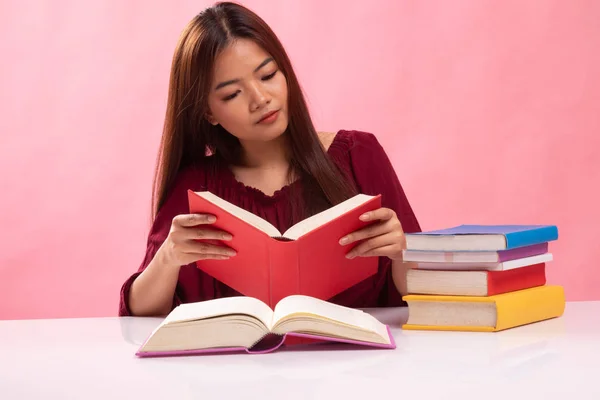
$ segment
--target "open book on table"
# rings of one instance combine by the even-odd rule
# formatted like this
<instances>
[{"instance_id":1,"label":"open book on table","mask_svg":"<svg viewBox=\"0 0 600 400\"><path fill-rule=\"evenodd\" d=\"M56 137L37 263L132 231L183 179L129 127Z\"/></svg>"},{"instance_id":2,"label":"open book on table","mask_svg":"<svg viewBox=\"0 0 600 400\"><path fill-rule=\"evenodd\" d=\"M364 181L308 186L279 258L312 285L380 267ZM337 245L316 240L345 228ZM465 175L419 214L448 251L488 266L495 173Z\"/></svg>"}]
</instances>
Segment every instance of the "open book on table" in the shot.
<instances>
[{"instance_id":1,"label":"open book on table","mask_svg":"<svg viewBox=\"0 0 600 400\"><path fill-rule=\"evenodd\" d=\"M233 248L238 253L227 260L202 260L196 263L198 268L242 294L256 298L273 307L284 297L294 294L301 294L323 299L329 299L347 289L375 274L378 268L378 257L357 257L351 260L346 258L346 254L360 242L345 246L339 245L339 240L344 236L370 224L359 219L361 214L381 207L381 196L358 195L295 224L285 232L281 232L267 221L209 192L196 192L189 190L188 195L190 212L216 215L217 221L205 227L224 230L232 234L233 239L229 241L209 241Z\"/></svg>"},{"instance_id":2,"label":"open book on table","mask_svg":"<svg viewBox=\"0 0 600 400\"><path fill-rule=\"evenodd\" d=\"M221 352L235 352L264 353L274 351L283 344L287 336L317 339L333 342L340 342L381 348L394 349L396 345L387 325L383 324L371 315L360 310L345 307L303 295L292 295L281 300L273 310L258 299L242 296L223 298L194 303L185 303L176 307L151 334L135 354L140 357L187 355Z\"/></svg>"}]
</instances>

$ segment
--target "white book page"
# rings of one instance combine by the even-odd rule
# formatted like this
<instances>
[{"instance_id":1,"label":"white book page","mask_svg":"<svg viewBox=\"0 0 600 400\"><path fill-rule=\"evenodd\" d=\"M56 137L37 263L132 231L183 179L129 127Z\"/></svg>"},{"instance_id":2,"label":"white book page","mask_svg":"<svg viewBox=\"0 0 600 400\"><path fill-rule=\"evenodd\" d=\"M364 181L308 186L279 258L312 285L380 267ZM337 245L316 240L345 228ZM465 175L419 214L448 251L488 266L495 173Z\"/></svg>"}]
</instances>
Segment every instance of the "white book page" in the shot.
<instances>
[{"instance_id":1,"label":"white book page","mask_svg":"<svg viewBox=\"0 0 600 400\"><path fill-rule=\"evenodd\" d=\"M276 237L281 236L281 234L276 227L275 227L267 221L246 210L224 200L210 192L204 191L206 192L194 192L198 195L218 206L229 213L241 219L272 237Z\"/></svg>"},{"instance_id":2,"label":"white book page","mask_svg":"<svg viewBox=\"0 0 600 400\"><path fill-rule=\"evenodd\" d=\"M359 194L351 198L330 208L301 221L288 229L283 235L284 237L295 240L302 236L335 219L373 198L375 196L371 196L363 194Z\"/></svg>"},{"instance_id":3,"label":"white book page","mask_svg":"<svg viewBox=\"0 0 600 400\"><path fill-rule=\"evenodd\" d=\"M237 296L235 297L228 297L193 303L185 303L178 306L169 314L161 324L161 326L166 324L205 319L220 316L224 316L232 314L246 314L254 317L261 321L266 327L270 327L272 319L273 313L270 307L260 300L251 297Z\"/></svg>"},{"instance_id":4,"label":"white book page","mask_svg":"<svg viewBox=\"0 0 600 400\"><path fill-rule=\"evenodd\" d=\"M481 270L498 271L514 269L541 263L546 263L553 260L553 253L545 253L545 254L517 259L503 262L495 262L490 263L484 262L453 262L449 263L439 262L417 262L417 268L425 270Z\"/></svg>"},{"instance_id":5,"label":"white book page","mask_svg":"<svg viewBox=\"0 0 600 400\"><path fill-rule=\"evenodd\" d=\"M387 337L387 330L386 326L369 314L360 310L341 306L312 297L300 295L292 295L283 299L276 305L273 317L273 322L271 328L281 319L292 314L310 314L324 317L346 325L355 326L370 331L375 332L383 337Z\"/></svg>"},{"instance_id":6,"label":"white book page","mask_svg":"<svg viewBox=\"0 0 600 400\"><path fill-rule=\"evenodd\" d=\"M526 257L522 258L513 260L506 261L499 263L502 267L503 270L506 270L519 268L537 264L542 263L548 263L553 261L553 253L546 253L541 255Z\"/></svg>"},{"instance_id":7,"label":"white book page","mask_svg":"<svg viewBox=\"0 0 600 400\"><path fill-rule=\"evenodd\" d=\"M432 251L410 250L403 250L403 260L409 262L413 261L416 262L443 262L447 263L458 262L485 262L492 263L499 262L499 256L497 251L486 251L482 252L474 251L462 251L452 252Z\"/></svg>"},{"instance_id":8,"label":"white book page","mask_svg":"<svg viewBox=\"0 0 600 400\"><path fill-rule=\"evenodd\" d=\"M504 235L496 234L458 234L454 235L416 234L408 234L406 237L406 245L408 250L439 251L496 251L506 249L506 239Z\"/></svg>"}]
</instances>

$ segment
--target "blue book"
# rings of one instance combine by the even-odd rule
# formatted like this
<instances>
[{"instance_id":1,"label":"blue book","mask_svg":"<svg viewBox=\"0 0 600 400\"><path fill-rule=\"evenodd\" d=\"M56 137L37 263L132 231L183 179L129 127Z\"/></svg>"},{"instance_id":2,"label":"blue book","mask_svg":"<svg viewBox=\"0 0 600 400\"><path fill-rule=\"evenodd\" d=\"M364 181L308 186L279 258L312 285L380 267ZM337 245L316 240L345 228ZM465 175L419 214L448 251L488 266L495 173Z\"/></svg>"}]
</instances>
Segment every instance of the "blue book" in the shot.
<instances>
[{"instance_id":1,"label":"blue book","mask_svg":"<svg viewBox=\"0 0 600 400\"><path fill-rule=\"evenodd\" d=\"M513 249L558 240L558 228L554 225L461 225L452 228L414 233L406 234L407 250L436 251L496 251Z\"/></svg>"}]
</instances>

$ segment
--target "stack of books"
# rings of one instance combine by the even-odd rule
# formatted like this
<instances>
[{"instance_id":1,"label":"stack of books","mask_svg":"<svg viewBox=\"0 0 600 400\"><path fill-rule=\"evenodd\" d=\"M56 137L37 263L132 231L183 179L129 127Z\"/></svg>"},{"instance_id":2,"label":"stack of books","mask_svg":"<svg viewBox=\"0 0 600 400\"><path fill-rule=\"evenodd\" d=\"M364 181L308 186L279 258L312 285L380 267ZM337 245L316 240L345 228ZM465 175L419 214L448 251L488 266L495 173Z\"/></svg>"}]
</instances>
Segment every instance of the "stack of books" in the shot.
<instances>
[{"instance_id":1,"label":"stack of books","mask_svg":"<svg viewBox=\"0 0 600 400\"><path fill-rule=\"evenodd\" d=\"M402 329L473 331L498 331L562 316L565 306L565 298L563 286L546 284L546 266L554 257L549 251L549 242L558 240L558 228L553 225L463 225L447 229L407 234L403 261L415 263L415 267L407 272L407 294L403 297L409 307L409 319Z\"/></svg>"}]
</instances>

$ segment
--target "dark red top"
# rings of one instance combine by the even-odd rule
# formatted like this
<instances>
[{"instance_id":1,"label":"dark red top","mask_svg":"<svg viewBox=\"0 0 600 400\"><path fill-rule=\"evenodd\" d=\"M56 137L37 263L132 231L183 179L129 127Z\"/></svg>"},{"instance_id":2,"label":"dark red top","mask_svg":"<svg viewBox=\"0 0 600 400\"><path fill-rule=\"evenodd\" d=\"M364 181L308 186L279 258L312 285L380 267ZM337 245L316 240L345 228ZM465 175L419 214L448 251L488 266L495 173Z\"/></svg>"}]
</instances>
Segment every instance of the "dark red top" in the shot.
<instances>
[{"instance_id":1,"label":"dark red top","mask_svg":"<svg viewBox=\"0 0 600 400\"><path fill-rule=\"evenodd\" d=\"M119 311L120 316L131 315L127 300L132 281L146 268L169 233L172 220L177 214L189 214L187 190L202 191L207 190L226 200L263 218L283 232L298 221L290 215L289 186L284 187L271 196L237 181L227 166L209 170L197 166L182 171L157 216L149 233L145 255L137 272L130 276L122 286ZM382 206L395 211L406 233L421 231L420 226L407 199L388 157L374 135L363 132L342 130L337 133L327 153L342 169L351 173L360 192L371 195L382 194ZM391 259L380 256L378 273L328 300L334 303L356 308L405 305L396 289L391 276ZM192 263L181 268L174 298L173 307L180 304L236 295L240 294L200 270ZM291 185L302 185L300 179Z\"/></svg>"}]
</instances>

